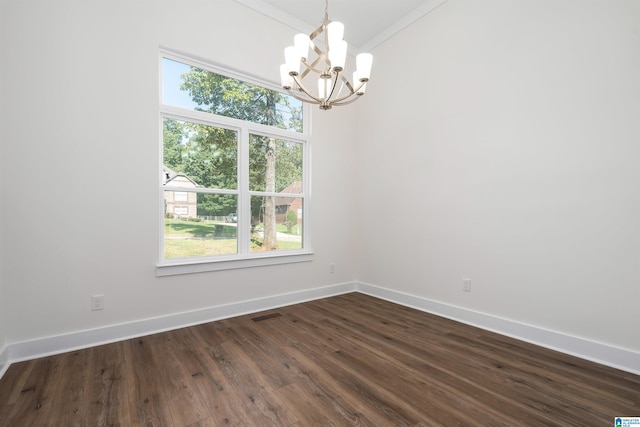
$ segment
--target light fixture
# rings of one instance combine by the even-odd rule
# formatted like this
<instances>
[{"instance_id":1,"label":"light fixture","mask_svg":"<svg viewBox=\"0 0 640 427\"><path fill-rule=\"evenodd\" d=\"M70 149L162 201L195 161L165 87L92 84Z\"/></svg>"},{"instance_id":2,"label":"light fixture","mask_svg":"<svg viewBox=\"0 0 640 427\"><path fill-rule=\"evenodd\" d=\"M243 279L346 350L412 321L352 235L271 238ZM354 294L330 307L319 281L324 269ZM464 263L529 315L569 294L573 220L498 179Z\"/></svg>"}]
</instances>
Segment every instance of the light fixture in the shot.
<instances>
[{"instance_id":1,"label":"light fixture","mask_svg":"<svg viewBox=\"0 0 640 427\"><path fill-rule=\"evenodd\" d=\"M308 36L304 34L297 34L294 38L294 45L285 48L285 64L281 65L280 70L282 87L292 96L300 101L318 105L323 110L328 110L333 106L346 105L356 100L365 93L367 83L369 80L372 62L372 55L368 53L359 53L356 58L356 69L350 82L344 74L347 51L347 42L343 40L344 26L341 22L331 22L328 17L328 0L325 0L325 16L321 25ZM317 91L309 89L302 83L306 79L307 85L314 77L317 78ZM323 47L313 40L319 39L324 34ZM309 58L310 49L315 58Z\"/></svg>"}]
</instances>

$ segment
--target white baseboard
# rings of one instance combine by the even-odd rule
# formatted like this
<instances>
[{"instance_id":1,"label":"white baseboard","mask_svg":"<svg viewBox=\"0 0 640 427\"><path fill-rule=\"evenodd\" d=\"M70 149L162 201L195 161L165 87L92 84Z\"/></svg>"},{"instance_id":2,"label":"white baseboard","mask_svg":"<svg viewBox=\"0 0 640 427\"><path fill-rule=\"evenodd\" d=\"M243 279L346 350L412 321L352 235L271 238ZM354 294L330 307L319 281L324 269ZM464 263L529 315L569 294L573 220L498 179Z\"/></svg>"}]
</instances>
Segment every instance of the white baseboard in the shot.
<instances>
[{"instance_id":1,"label":"white baseboard","mask_svg":"<svg viewBox=\"0 0 640 427\"><path fill-rule=\"evenodd\" d=\"M377 298L386 300L484 329L574 356L635 374L640 376L640 353L588 340L490 315L408 294L364 283L358 283L356 287L357 291Z\"/></svg>"},{"instance_id":2,"label":"white baseboard","mask_svg":"<svg viewBox=\"0 0 640 427\"><path fill-rule=\"evenodd\" d=\"M297 292L244 301L193 311L175 314L89 330L82 331L24 342L15 343L8 346L8 364L95 346L190 326L271 309L355 291L355 283L345 283Z\"/></svg>"},{"instance_id":3,"label":"white baseboard","mask_svg":"<svg viewBox=\"0 0 640 427\"><path fill-rule=\"evenodd\" d=\"M188 312L180 313L154 318L29 341L10 344L0 351L0 379L11 363L57 354L175 329L276 308L356 291L378 298L468 324L595 362L640 375L640 354L635 352L547 330L459 307L396 291L364 283L351 282L291 293L250 300Z\"/></svg>"},{"instance_id":4,"label":"white baseboard","mask_svg":"<svg viewBox=\"0 0 640 427\"><path fill-rule=\"evenodd\" d=\"M9 351L8 346L4 345L2 349L0 349L0 378L3 378L2 377L8 368L10 364L9 357Z\"/></svg>"}]
</instances>

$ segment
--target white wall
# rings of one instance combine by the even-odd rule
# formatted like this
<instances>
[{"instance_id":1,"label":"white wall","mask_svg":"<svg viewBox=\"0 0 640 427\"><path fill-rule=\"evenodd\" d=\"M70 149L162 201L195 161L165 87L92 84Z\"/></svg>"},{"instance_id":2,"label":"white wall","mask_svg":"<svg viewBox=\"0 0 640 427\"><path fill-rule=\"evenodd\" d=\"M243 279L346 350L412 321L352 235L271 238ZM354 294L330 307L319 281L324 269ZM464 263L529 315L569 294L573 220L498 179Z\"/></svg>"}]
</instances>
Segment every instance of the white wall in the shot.
<instances>
[{"instance_id":1,"label":"white wall","mask_svg":"<svg viewBox=\"0 0 640 427\"><path fill-rule=\"evenodd\" d=\"M355 217L353 205L355 149L354 108L330 115L314 110L313 169L313 244L316 254L314 262L289 265L157 278L155 272L158 251L158 193L159 155L158 94L159 46L166 46L277 81L283 50L296 32L231 0L138 1L30 0L0 0L2 8L3 47L2 70L7 83L0 100L5 128L2 138L2 240L5 251L2 255L3 310L11 321L10 331L0 327L0 346L4 335L11 344L95 328L352 281L354 277L352 225ZM90 295L104 293L106 310L90 312ZM123 210L113 211L113 197L117 197ZM331 261L335 263L335 273L328 272Z\"/></svg>"},{"instance_id":2,"label":"white wall","mask_svg":"<svg viewBox=\"0 0 640 427\"><path fill-rule=\"evenodd\" d=\"M3 271L2 257L3 249L3 244L2 227L0 227L0 378L2 375L4 370L7 366L8 359L9 357L7 349L7 338L8 324L6 316L6 311L8 307L8 304L5 297L4 283L2 271ZM0 209L0 225L2 222L2 209ZM0 158L2 158L2 149L0 144ZM0 123L0 136L2 133L2 126ZM0 182L2 182L2 174L0 171ZM0 81L1 79L1 72L0 70Z\"/></svg>"},{"instance_id":3,"label":"white wall","mask_svg":"<svg viewBox=\"0 0 640 427\"><path fill-rule=\"evenodd\" d=\"M4 294L3 265L3 240L3 218L2 199L4 192L1 187L4 180L3 167L0 167L0 377L7 363L8 353L6 350L7 324L6 317L6 307L8 306ZM7 38L4 25L0 25L0 65L5 62L4 48ZM4 127L4 121L0 119L0 165L3 158L3 147L5 138ZM3 68L4 67L0 66L0 94L5 94L5 82ZM4 16L4 6L0 1L0 17ZM0 102L0 117L4 116L4 105Z\"/></svg>"},{"instance_id":4,"label":"white wall","mask_svg":"<svg viewBox=\"0 0 640 427\"><path fill-rule=\"evenodd\" d=\"M640 351L637 309L640 298L640 174L640 31L640 1L521 0L451 0L375 50L373 79L360 110L359 162L361 166L360 281L632 351ZM472 293L462 292L462 277L472 279Z\"/></svg>"}]
</instances>

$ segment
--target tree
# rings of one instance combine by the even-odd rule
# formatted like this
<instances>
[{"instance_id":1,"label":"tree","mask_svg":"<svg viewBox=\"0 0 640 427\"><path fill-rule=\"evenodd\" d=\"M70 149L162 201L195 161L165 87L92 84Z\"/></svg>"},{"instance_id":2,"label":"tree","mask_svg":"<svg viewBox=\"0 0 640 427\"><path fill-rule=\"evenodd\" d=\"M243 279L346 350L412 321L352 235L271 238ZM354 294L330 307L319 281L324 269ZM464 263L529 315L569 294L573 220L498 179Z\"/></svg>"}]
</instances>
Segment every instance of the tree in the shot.
<instances>
[{"instance_id":1,"label":"tree","mask_svg":"<svg viewBox=\"0 0 640 427\"><path fill-rule=\"evenodd\" d=\"M183 122L165 117L163 125L163 161L165 165L176 172L185 174L199 186L207 188L236 188L237 164L237 136L235 131L195 123ZM198 215L224 215L236 211L235 198L227 195L208 194L198 193Z\"/></svg>"},{"instance_id":2,"label":"tree","mask_svg":"<svg viewBox=\"0 0 640 427\"><path fill-rule=\"evenodd\" d=\"M288 97L279 92L193 67L183 75L181 90L186 90L197 105L196 110L240 119L271 126L302 130L301 107L292 107ZM237 188L227 186L233 184L224 180L237 175L237 158L228 154L237 149L231 144L237 144L236 140L220 134L223 129L207 127L216 131L203 131L202 126L193 124L191 130L199 136L190 139L194 144L186 151L189 162L182 161L189 176L201 185L208 187L207 183L222 185L214 188ZM258 137L254 141L259 147L250 153L250 162L254 164L264 160L264 187L256 191L276 192L278 175L276 171L278 159L277 143L274 138ZM266 195L263 205L264 238L263 249L267 250L276 249L276 230L275 197ZM260 207L252 205L252 217L256 218L260 216ZM231 163L236 164L236 173L231 168Z\"/></svg>"},{"instance_id":3,"label":"tree","mask_svg":"<svg viewBox=\"0 0 640 427\"><path fill-rule=\"evenodd\" d=\"M265 196L264 213L264 231L263 248L266 250L276 249L277 241L275 196ZM275 143L275 138L268 138L266 150L265 192L275 192L275 180L276 176L275 169L275 160L276 156Z\"/></svg>"},{"instance_id":4,"label":"tree","mask_svg":"<svg viewBox=\"0 0 640 427\"><path fill-rule=\"evenodd\" d=\"M180 167L184 145L183 147L182 143L183 131L184 131L182 123L171 119L164 119L163 124L163 160L166 165L178 173L182 171L177 169Z\"/></svg>"}]
</instances>

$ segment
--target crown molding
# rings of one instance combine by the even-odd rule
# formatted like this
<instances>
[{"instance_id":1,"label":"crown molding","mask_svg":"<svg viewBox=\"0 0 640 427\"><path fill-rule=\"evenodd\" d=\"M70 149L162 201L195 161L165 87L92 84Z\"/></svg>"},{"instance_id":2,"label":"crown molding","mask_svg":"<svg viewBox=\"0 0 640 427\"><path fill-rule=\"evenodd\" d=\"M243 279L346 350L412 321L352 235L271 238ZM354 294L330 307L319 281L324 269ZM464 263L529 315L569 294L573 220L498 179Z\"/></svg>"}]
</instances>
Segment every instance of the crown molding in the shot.
<instances>
[{"instance_id":1,"label":"crown molding","mask_svg":"<svg viewBox=\"0 0 640 427\"><path fill-rule=\"evenodd\" d=\"M354 55L360 52L368 52L413 23L424 16L430 13L449 0L425 0L423 4L391 25L364 44L360 46L356 46L349 44L348 48L349 54ZM297 31L309 34L314 31L317 27L309 24L297 18L283 10L272 5L262 0L234 0L237 2L285 25Z\"/></svg>"}]
</instances>

